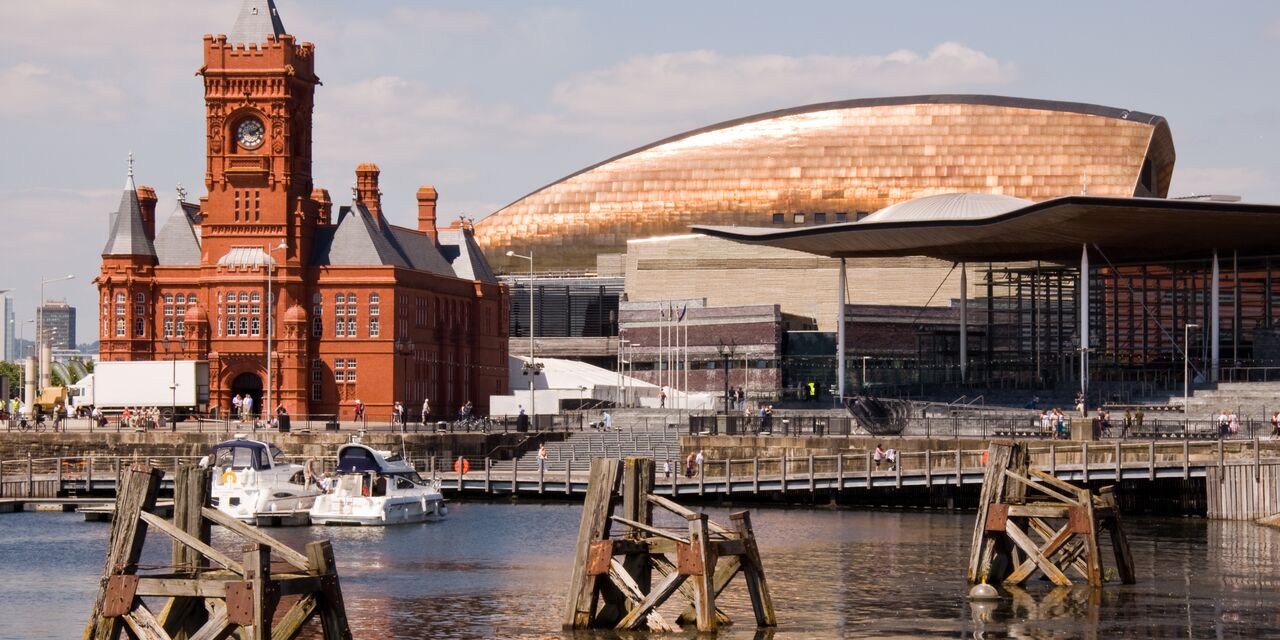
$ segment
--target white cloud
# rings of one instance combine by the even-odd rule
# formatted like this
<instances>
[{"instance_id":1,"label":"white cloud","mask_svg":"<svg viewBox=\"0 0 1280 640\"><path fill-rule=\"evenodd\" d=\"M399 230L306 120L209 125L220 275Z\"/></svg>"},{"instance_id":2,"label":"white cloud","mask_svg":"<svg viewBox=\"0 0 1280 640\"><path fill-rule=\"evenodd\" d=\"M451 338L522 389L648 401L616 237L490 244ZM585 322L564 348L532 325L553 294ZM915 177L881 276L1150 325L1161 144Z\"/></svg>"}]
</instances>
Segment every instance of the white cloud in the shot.
<instances>
[{"instance_id":1,"label":"white cloud","mask_svg":"<svg viewBox=\"0 0 1280 640\"><path fill-rule=\"evenodd\" d=\"M118 86L101 80L79 78L63 71L26 63L20 63L0 70L0 95L9 96L0 102L0 116L11 117L38 115L42 119L69 115L93 122L119 120L126 96Z\"/></svg>"},{"instance_id":2,"label":"white cloud","mask_svg":"<svg viewBox=\"0 0 1280 640\"><path fill-rule=\"evenodd\" d=\"M790 106L814 101L923 92L942 92L1008 83L1015 77L1015 66L955 42L944 42L925 55L904 49L880 55L844 56L727 55L707 50L666 53L634 57L610 68L578 75L556 85L552 91L553 102L574 114L602 119L650 119L731 109L745 116L744 105Z\"/></svg>"}]
</instances>

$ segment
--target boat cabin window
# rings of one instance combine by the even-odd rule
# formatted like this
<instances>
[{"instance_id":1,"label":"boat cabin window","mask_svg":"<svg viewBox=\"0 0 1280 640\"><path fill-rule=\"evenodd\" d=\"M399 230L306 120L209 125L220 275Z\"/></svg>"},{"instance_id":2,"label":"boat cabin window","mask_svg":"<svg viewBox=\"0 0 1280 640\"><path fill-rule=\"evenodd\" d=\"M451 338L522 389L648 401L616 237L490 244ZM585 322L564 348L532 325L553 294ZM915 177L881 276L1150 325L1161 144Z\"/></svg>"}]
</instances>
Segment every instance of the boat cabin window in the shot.
<instances>
[{"instance_id":1,"label":"boat cabin window","mask_svg":"<svg viewBox=\"0 0 1280 640\"><path fill-rule=\"evenodd\" d=\"M286 462L284 459L285 455L283 451L273 444L269 445L270 457L276 467Z\"/></svg>"},{"instance_id":2,"label":"boat cabin window","mask_svg":"<svg viewBox=\"0 0 1280 640\"><path fill-rule=\"evenodd\" d=\"M396 488L402 490L412 489L415 487L415 483L408 478L402 476L398 476L395 478Z\"/></svg>"},{"instance_id":3,"label":"boat cabin window","mask_svg":"<svg viewBox=\"0 0 1280 640\"><path fill-rule=\"evenodd\" d=\"M270 467L266 449L261 447L245 446L228 446L216 448L214 458L214 466L221 468L239 469L265 469Z\"/></svg>"},{"instance_id":4,"label":"boat cabin window","mask_svg":"<svg viewBox=\"0 0 1280 640\"><path fill-rule=\"evenodd\" d=\"M379 475L373 482L372 495L375 497L381 497L386 495L387 491L387 477Z\"/></svg>"}]
</instances>

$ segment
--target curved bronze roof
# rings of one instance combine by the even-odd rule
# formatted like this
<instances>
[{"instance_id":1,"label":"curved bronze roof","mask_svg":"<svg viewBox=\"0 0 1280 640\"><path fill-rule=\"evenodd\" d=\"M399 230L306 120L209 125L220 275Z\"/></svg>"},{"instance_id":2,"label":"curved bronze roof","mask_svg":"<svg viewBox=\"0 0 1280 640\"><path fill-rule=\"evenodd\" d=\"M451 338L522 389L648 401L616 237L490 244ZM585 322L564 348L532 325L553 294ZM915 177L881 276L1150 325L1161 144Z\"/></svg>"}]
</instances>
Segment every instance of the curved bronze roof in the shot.
<instances>
[{"instance_id":1,"label":"curved bronze roof","mask_svg":"<svg viewBox=\"0 0 1280 640\"><path fill-rule=\"evenodd\" d=\"M541 269L592 269L597 254L624 252L626 240L686 231L691 224L766 225L782 214L781 225L812 224L820 213L830 222L841 212L850 218L919 196L955 192L987 192L1038 201L1079 192L1109 196L1166 195L1175 155L1168 125L1162 117L1147 113L1088 104L982 95L926 95L828 102L763 113L681 133L600 162L536 190L476 224L476 238L496 268L507 271L507 248L533 249Z\"/></svg>"}]
</instances>

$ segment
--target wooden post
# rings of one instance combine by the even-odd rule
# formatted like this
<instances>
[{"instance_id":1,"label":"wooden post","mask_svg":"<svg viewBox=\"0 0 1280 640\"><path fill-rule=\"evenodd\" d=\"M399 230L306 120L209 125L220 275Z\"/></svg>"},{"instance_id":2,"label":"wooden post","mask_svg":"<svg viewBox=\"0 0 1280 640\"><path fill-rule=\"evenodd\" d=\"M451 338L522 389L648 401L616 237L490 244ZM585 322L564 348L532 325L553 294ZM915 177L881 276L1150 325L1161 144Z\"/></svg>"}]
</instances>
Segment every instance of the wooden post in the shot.
<instances>
[{"instance_id":1,"label":"wooden post","mask_svg":"<svg viewBox=\"0 0 1280 640\"><path fill-rule=\"evenodd\" d=\"M491 479L491 459L487 457L484 460L484 490L486 494L492 494Z\"/></svg>"},{"instance_id":2,"label":"wooden post","mask_svg":"<svg viewBox=\"0 0 1280 640\"><path fill-rule=\"evenodd\" d=\"M135 574L145 539L147 525L139 517L142 511L154 509L163 472L146 465L139 465L129 470L118 493L105 565L98 592L85 633L85 639L102 640L114 640L121 630L122 620L118 617L104 617L103 612L109 584L113 576Z\"/></svg>"},{"instance_id":3,"label":"wooden post","mask_svg":"<svg viewBox=\"0 0 1280 640\"><path fill-rule=\"evenodd\" d=\"M1148 441L1149 471L1149 480L1154 481L1156 478L1156 459L1155 440Z\"/></svg>"},{"instance_id":4,"label":"wooden post","mask_svg":"<svg viewBox=\"0 0 1280 640\"><path fill-rule=\"evenodd\" d=\"M713 548L710 544L708 526L708 517L704 512L688 515L690 548L697 557L697 573L691 576L695 589L695 606L697 630L701 633L716 631L718 622L715 613L715 591L713 581L716 561Z\"/></svg>"},{"instance_id":5,"label":"wooden post","mask_svg":"<svg viewBox=\"0 0 1280 640\"><path fill-rule=\"evenodd\" d=\"M211 538L211 523L202 517L202 508L207 505L210 493L211 473L209 469L196 466L185 466L177 471L174 481L174 526L207 545ZM192 636L208 621L208 612L202 605L202 599L195 597L172 597L158 616L158 621L168 635L175 637L181 633ZM209 565L206 556L175 538L172 543L172 562L177 572L192 575Z\"/></svg>"},{"instance_id":6,"label":"wooden post","mask_svg":"<svg viewBox=\"0 0 1280 640\"><path fill-rule=\"evenodd\" d=\"M815 476L814 455L809 453L808 460L809 489L812 494L815 490Z\"/></svg>"},{"instance_id":7,"label":"wooden post","mask_svg":"<svg viewBox=\"0 0 1280 640\"><path fill-rule=\"evenodd\" d=\"M1087 484L1089 481L1089 470L1090 468L1089 461L1088 442L1081 442L1082 481Z\"/></svg>"},{"instance_id":8,"label":"wooden post","mask_svg":"<svg viewBox=\"0 0 1280 640\"><path fill-rule=\"evenodd\" d=\"M758 495L760 490L759 483L759 457L753 457L752 462L752 483L753 493Z\"/></svg>"},{"instance_id":9,"label":"wooden post","mask_svg":"<svg viewBox=\"0 0 1280 640\"><path fill-rule=\"evenodd\" d=\"M926 449L924 453L925 479L925 483L927 487L932 487L932 457L931 455L932 451L931 447Z\"/></svg>"},{"instance_id":10,"label":"wooden post","mask_svg":"<svg viewBox=\"0 0 1280 640\"><path fill-rule=\"evenodd\" d=\"M272 636L271 632L273 616L275 609L274 594L269 592L272 585L270 581L271 564L270 559L270 548L259 543L250 546L244 551L243 561L245 581L250 585L253 605L253 624L247 631L247 640L271 640Z\"/></svg>"},{"instance_id":11,"label":"wooden post","mask_svg":"<svg viewBox=\"0 0 1280 640\"><path fill-rule=\"evenodd\" d=\"M319 614L325 640L352 640L352 635L350 631L331 544L328 540L312 542L306 545L306 554L312 575L320 577L323 588L319 594L320 601Z\"/></svg>"},{"instance_id":12,"label":"wooden post","mask_svg":"<svg viewBox=\"0 0 1280 640\"><path fill-rule=\"evenodd\" d=\"M87 494L92 494L93 489L92 484L93 480L94 458L93 456L88 456L86 464L86 475L85 484L86 482L85 490Z\"/></svg>"},{"instance_id":13,"label":"wooden post","mask_svg":"<svg viewBox=\"0 0 1280 640\"><path fill-rule=\"evenodd\" d=\"M755 540L749 512L743 511L731 514L730 518L734 529L740 538L745 544L746 552L742 557L742 569L758 627L773 627L777 625L776 616L761 560Z\"/></svg>"},{"instance_id":14,"label":"wooden post","mask_svg":"<svg viewBox=\"0 0 1280 640\"><path fill-rule=\"evenodd\" d=\"M30 498L34 496L33 460L28 453L26 469L26 497Z\"/></svg>"},{"instance_id":15,"label":"wooden post","mask_svg":"<svg viewBox=\"0 0 1280 640\"><path fill-rule=\"evenodd\" d=\"M843 490L844 486L844 455L842 451L837 455L836 476L836 486L837 492Z\"/></svg>"},{"instance_id":16,"label":"wooden post","mask_svg":"<svg viewBox=\"0 0 1280 640\"><path fill-rule=\"evenodd\" d=\"M1190 480L1189 465L1189 442L1184 439L1182 443L1183 453L1183 480Z\"/></svg>"},{"instance_id":17,"label":"wooden post","mask_svg":"<svg viewBox=\"0 0 1280 640\"><path fill-rule=\"evenodd\" d=\"M731 459L726 459L724 465L725 487L725 496L727 497L731 495L732 491L732 471L731 467L732 461Z\"/></svg>"},{"instance_id":18,"label":"wooden post","mask_svg":"<svg viewBox=\"0 0 1280 640\"><path fill-rule=\"evenodd\" d=\"M598 575L588 574L588 562L592 543L608 538L611 506L618 480L619 470L619 460L606 458L592 459L590 476L577 543L571 583L562 624L565 629L585 629L590 627L595 607Z\"/></svg>"},{"instance_id":19,"label":"wooden post","mask_svg":"<svg viewBox=\"0 0 1280 640\"><path fill-rule=\"evenodd\" d=\"M989 444L987 465L979 501L978 513L973 534L967 577L970 584L999 582L1004 576L990 575L993 568L989 566L994 557L994 547L996 543L989 534L987 524L989 513L989 505L999 502L1004 498L1006 478L1005 473L1016 450L1022 452L1022 445L1006 440L994 440Z\"/></svg>"}]
</instances>

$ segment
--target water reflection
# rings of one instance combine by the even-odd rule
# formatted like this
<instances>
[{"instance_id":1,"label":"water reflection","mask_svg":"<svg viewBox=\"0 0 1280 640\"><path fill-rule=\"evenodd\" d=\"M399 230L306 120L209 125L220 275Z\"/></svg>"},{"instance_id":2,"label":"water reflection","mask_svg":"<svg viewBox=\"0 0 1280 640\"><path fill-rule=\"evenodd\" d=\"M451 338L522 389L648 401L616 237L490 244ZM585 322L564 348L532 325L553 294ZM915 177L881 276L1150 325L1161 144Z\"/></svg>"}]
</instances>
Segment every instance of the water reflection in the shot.
<instances>
[{"instance_id":1,"label":"water reflection","mask_svg":"<svg viewBox=\"0 0 1280 640\"><path fill-rule=\"evenodd\" d=\"M1192 519L1126 520L1138 578L1137 585L1110 584L1103 589L1059 588L1033 580L1025 590L1003 590L1001 599L988 604L969 603L964 576L973 516L964 514L768 509L752 515L781 627L757 632L740 577L717 602L736 622L718 637L736 639L880 638L1065 638L1264 637L1280 635L1276 599L1280 589L1280 532L1241 523L1221 523ZM272 533L295 545L326 537L333 539L351 624L357 638L570 638L586 640L646 637L599 632L562 634L559 623L580 512L579 505L494 504L457 504L447 521L392 528L276 529ZM0 587L0 638L78 638L101 570L108 526L82 522L73 514L13 514L0 516L0 562L8 578ZM149 543L145 555L164 562L169 546ZM713 519L727 520L728 509L710 509ZM219 533L214 546L232 543ZM680 611L662 610L672 620Z\"/></svg>"}]
</instances>

